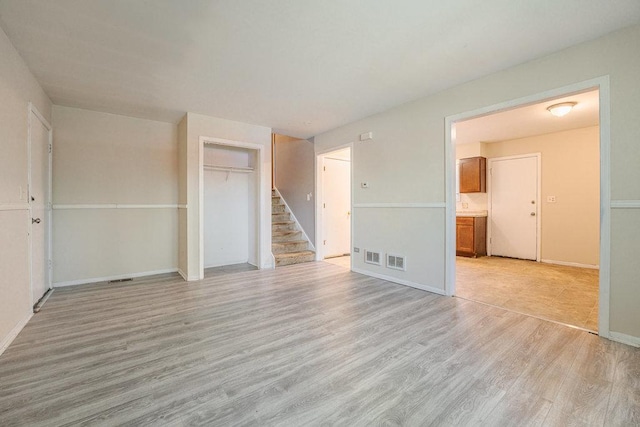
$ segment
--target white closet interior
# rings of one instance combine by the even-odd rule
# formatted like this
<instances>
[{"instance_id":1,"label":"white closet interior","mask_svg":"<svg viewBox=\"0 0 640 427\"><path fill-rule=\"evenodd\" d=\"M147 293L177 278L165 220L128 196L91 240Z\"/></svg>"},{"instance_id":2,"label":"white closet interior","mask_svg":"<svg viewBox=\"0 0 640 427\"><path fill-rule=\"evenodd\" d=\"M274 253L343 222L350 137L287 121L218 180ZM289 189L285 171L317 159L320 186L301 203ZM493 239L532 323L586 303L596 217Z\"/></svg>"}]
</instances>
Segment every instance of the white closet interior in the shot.
<instances>
[{"instance_id":1,"label":"white closet interior","mask_svg":"<svg viewBox=\"0 0 640 427\"><path fill-rule=\"evenodd\" d=\"M203 160L203 210L204 268L243 263L257 265L258 233L258 218L256 214L258 210L258 173L253 173L257 160L257 152L253 150L213 144L205 144Z\"/></svg>"}]
</instances>

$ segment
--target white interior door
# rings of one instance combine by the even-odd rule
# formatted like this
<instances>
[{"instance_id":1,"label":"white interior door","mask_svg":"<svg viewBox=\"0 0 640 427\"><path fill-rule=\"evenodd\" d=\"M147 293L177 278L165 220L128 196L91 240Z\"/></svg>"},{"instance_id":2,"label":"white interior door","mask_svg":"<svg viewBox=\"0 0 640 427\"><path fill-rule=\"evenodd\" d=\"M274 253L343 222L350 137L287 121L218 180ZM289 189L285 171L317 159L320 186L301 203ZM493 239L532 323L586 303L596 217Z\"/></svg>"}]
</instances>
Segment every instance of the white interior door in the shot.
<instances>
[{"instance_id":1,"label":"white interior door","mask_svg":"<svg viewBox=\"0 0 640 427\"><path fill-rule=\"evenodd\" d=\"M538 156L503 159L492 159L490 167L490 239L491 255L533 260L537 260L538 200Z\"/></svg>"},{"instance_id":2,"label":"white interior door","mask_svg":"<svg viewBox=\"0 0 640 427\"><path fill-rule=\"evenodd\" d=\"M351 164L349 160L325 157L323 172L323 215L324 223L323 228L324 232L323 241L325 258L350 254L350 237L351 181Z\"/></svg>"},{"instance_id":3,"label":"white interior door","mask_svg":"<svg viewBox=\"0 0 640 427\"><path fill-rule=\"evenodd\" d=\"M50 287L51 282L50 265L50 214L51 210L50 179L50 131L47 125L41 121L37 114L30 111L30 179L29 196L31 216L31 270L32 304L37 303Z\"/></svg>"}]
</instances>

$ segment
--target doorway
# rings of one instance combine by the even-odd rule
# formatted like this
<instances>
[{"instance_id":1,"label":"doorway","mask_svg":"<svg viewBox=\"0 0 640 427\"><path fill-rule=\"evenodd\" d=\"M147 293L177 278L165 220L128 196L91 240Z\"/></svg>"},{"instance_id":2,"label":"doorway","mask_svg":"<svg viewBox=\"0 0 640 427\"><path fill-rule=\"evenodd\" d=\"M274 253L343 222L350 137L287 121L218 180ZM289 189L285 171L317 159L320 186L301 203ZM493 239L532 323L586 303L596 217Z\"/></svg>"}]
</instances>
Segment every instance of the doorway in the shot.
<instances>
[{"instance_id":1,"label":"doorway","mask_svg":"<svg viewBox=\"0 0 640 427\"><path fill-rule=\"evenodd\" d=\"M317 155L317 179L318 189L316 193L319 194L317 206L317 234L318 238L317 252L320 260L325 259L343 257L340 262L343 266L350 255L351 239L351 146Z\"/></svg>"},{"instance_id":2,"label":"doorway","mask_svg":"<svg viewBox=\"0 0 640 427\"><path fill-rule=\"evenodd\" d=\"M29 104L29 129L29 193L28 197L30 214L30 247L31 287L32 303L35 308L51 288L52 267L51 256L51 218L52 170L52 133L50 125L32 104Z\"/></svg>"},{"instance_id":3,"label":"doorway","mask_svg":"<svg viewBox=\"0 0 640 427\"><path fill-rule=\"evenodd\" d=\"M604 78L590 81L448 118L447 123L448 158L447 167L447 224L447 293L486 303L541 318L587 329L608 337L609 265L608 243L610 239L608 177L609 163L608 81ZM499 129L518 133L518 122L504 120L508 113L537 107L541 118L555 119L552 130L535 129L528 135L518 135L506 138L481 138L476 149L465 148L466 154L462 157L481 156L487 159L487 195L473 194L456 202L455 180L457 143L465 139L465 125L477 119L490 120L492 116L501 117ZM580 99L572 121L584 116L585 98L595 98L597 123L583 122L573 126L577 138L588 139L583 135L590 134L589 146L556 156L525 147L537 134L556 138L548 144L563 145L565 139L570 139L570 129L562 128L559 118L550 116L547 106L576 98ZM487 257L455 259L455 232L456 216L462 206L478 216L489 216L487 223ZM461 280L491 286L497 297L489 301L479 298L462 285ZM561 316L571 311L580 314L582 321L567 320ZM525 303L528 299L543 312L528 311ZM587 199L591 205L585 211L576 208ZM572 254L580 259L575 260L564 258L562 254ZM520 204L521 215L515 212L513 204ZM518 290L507 285L520 281ZM536 168L538 172L538 189L534 183ZM558 176L550 175L549 169L554 169ZM480 209L485 196L484 214ZM595 153L595 157L587 158L587 153ZM553 241L550 236L564 236ZM512 216L523 216L514 222ZM515 158L531 160L515 162ZM566 307L554 306L558 301ZM573 215L566 213L574 208Z\"/></svg>"},{"instance_id":4,"label":"doorway","mask_svg":"<svg viewBox=\"0 0 640 427\"><path fill-rule=\"evenodd\" d=\"M253 144L212 138L201 137L200 176L200 210L201 278L205 278L205 268L208 277L220 273L255 269L261 267L261 213L263 209L261 183L262 147Z\"/></svg>"}]
</instances>

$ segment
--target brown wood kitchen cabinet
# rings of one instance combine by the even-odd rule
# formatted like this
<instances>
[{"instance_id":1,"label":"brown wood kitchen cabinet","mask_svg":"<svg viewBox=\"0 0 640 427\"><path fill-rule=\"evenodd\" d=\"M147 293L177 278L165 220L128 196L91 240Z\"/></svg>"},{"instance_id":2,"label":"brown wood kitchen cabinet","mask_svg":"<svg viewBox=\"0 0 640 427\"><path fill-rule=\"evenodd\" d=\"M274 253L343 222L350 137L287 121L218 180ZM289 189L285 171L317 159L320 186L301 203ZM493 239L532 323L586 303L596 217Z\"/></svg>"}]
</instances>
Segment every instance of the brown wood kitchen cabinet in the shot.
<instances>
[{"instance_id":1,"label":"brown wood kitchen cabinet","mask_svg":"<svg viewBox=\"0 0 640 427\"><path fill-rule=\"evenodd\" d=\"M459 189L460 193L469 193L486 192L486 158L481 157L459 159Z\"/></svg>"},{"instance_id":2,"label":"brown wood kitchen cabinet","mask_svg":"<svg viewBox=\"0 0 640 427\"><path fill-rule=\"evenodd\" d=\"M456 255L461 256L471 257L486 256L486 229L487 217L466 217L460 216L456 218Z\"/></svg>"}]
</instances>

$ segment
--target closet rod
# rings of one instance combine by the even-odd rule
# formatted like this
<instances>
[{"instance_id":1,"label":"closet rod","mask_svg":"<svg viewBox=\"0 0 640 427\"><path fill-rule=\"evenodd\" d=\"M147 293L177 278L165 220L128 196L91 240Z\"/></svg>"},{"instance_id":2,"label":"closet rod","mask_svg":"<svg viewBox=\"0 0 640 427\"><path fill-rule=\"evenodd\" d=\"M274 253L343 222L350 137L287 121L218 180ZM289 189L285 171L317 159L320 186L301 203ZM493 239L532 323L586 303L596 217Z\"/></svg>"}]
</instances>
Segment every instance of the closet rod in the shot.
<instances>
[{"instance_id":1,"label":"closet rod","mask_svg":"<svg viewBox=\"0 0 640 427\"><path fill-rule=\"evenodd\" d=\"M230 172L249 173L253 172L255 168L245 167L231 167L227 166L211 165L204 164L203 166L205 170L206 169L222 171Z\"/></svg>"}]
</instances>

